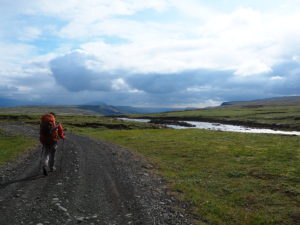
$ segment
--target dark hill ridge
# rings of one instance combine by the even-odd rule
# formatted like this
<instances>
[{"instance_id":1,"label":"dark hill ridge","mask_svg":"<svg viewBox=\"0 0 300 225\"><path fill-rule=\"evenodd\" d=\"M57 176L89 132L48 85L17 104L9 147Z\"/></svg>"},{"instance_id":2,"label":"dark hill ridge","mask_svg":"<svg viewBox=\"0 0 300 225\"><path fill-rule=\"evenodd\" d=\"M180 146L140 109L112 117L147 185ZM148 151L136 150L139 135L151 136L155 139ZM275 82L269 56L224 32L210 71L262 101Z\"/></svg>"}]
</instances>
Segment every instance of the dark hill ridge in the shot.
<instances>
[{"instance_id":1,"label":"dark hill ridge","mask_svg":"<svg viewBox=\"0 0 300 225\"><path fill-rule=\"evenodd\" d=\"M127 114L136 114L159 113L164 112L175 111L186 110L186 108L182 108L150 107L141 107L123 106L119 106L111 105L101 101L97 101L89 102L84 104L76 105L56 105L49 103L37 102L16 100L7 98L0 97L0 113L37 113L37 114L51 111L63 114L73 114L92 115L96 115L113 116Z\"/></svg>"},{"instance_id":2,"label":"dark hill ridge","mask_svg":"<svg viewBox=\"0 0 300 225\"><path fill-rule=\"evenodd\" d=\"M156 108L140 107L122 106L102 105L82 105L77 107L82 110L87 110L98 113L104 115L114 116L118 115L129 114L138 114L157 113L175 111L186 110L183 108Z\"/></svg>"},{"instance_id":3,"label":"dark hill ridge","mask_svg":"<svg viewBox=\"0 0 300 225\"><path fill-rule=\"evenodd\" d=\"M138 114L157 113L173 111L185 110L182 108L148 108L124 106L118 106L106 105L68 105L64 106L60 105L59 106L49 105L39 106L35 105L31 106L27 106L5 107L0 107L0 113L8 114L11 113L15 113L28 114L26 113L39 114L49 112L55 112L61 114L70 114L91 115L95 115L114 116L128 114Z\"/></svg>"},{"instance_id":4,"label":"dark hill ridge","mask_svg":"<svg viewBox=\"0 0 300 225\"><path fill-rule=\"evenodd\" d=\"M254 106L252 107L258 106L256 107L263 106L300 106L300 96L291 96L287 97L280 97L263 99L248 101L235 101L225 102L221 104L222 107L241 106L247 107L248 106Z\"/></svg>"}]
</instances>

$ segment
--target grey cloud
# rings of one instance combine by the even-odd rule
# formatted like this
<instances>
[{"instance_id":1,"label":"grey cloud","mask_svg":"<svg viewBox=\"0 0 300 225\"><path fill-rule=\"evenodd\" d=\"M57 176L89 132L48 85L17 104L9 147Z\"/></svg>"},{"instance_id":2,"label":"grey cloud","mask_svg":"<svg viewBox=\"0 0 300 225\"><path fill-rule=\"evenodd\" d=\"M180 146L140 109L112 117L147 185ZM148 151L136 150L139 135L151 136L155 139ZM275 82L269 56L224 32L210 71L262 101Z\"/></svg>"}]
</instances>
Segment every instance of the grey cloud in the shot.
<instances>
[{"instance_id":1,"label":"grey cloud","mask_svg":"<svg viewBox=\"0 0 300 225\"><path fill-rule=\"evenodd\" d=\"M184 91L186 88L202 85L215 85L219 83L223 83L232 75L231 71L224 71L220 73L219 71L205 70L193 70L189 71L184 71L179 73L169 74L138 74L130 76L126 78L127 83L134 88L150 93L171 93L180 91Z\"/></svg>"},{"instance_id":2,"label":"grey cloud","mask_svg":"<svg viewBox=\"0 0 300 225\"><path fill-rule=\"evenodd\" d=\"M0 85L0 93L3 94L4 94L16 91L18 90L16 87L4 85Z\"/></svg>"},{"instance_id":3,"label":"grey cloud","mask_svg":"<svg viewBox=\"0 0 300 225\"><path fill-rule=\"evenodd\" d=\"M29 75L28 76L19 78L16 80L12 81L13 84L18 86L19 85L30 87L35 89L44 88L46 87L44 86L50 86L50 84L52 89L53 79L53 77L46 73L33 73Z\"/></svg>"},{"instance_id":4,"label":"grey cloud","mask_svg":"<svg viewBox=\"0 0 300 225\"><path fill-rule=\"evenodd\" d=\"M22 102L14 99L2 97L0 95L0 107L15 106L22 104Z\"/></svg>"},{"instance_id":5,"label":"grey cloud","mask_svg":"<svg viewBox=\"0 0 300 225\"><path fill-rule=\"evenodd\" d=\"M56 82L66 89L65 96L73 96L72 98L76 103L76 97L81 103L88 99L91 101L103 101L109 104L128 105L164 105L195 104L210 100L226 101L235 100L247 100L271 97L285 95L299 95L300 85L300 64L295 62L286 64L281 64L274 67L270 73L262 74L251 76L239 76L234 74L234 71L206 70L203 69L184 71L176 73L162 74L157 73L141 74L135 74L128 72L121 71L103 72L97 72L90 69L86 66L87 60L99 60L78 52L75 52L55 59L50 62L50 67ZM113 80L121 77L130 88L140 90L140 92L116 91L111 88ZM284 79L271 79L279 75Z\"/></svg>"},{"instance_id":6,"label":"grey cloud","mask_svg":"<svg viewBox=\"0 0 300 225\"><path fill-rule=\"evenodd\" d=\"M192 71L185 71L180 73L172 74L157 74L137 75L133 75L126 78L127 83L132 87L137 89L142 90L150 94L164 94L171 93L186 92L188 88L196 88L203 87L202 93L206 93L207 95L216 96L220 93L233 92L239 92L236 94L240 95L240 91L233 91L239 89L244 90L256 88L263 86L267 77L239 77L233 74L233 71L224 71L202 70L194 70Z\"/></svg>"},{"instance_id":7,"label":"grey cloud","mask_svg":"<svg viewBox=\"0 0 300 225\"><path fill-rule=\"evenodd\" d=\"M289 63L284 63L277 66L273 68L273 72L272 75L275 76L279 76L283 78L284 79L274 80L269 83L269 92L275 93L279 95L299 95L300 93L300 63L298 62L287 62Z\"/></svg>"},{"instance_id":8,"label":"grey cloud","mask_svg":"<svg viewBox=\"0 0 300 225\"><path fill-rule=\"evenodd\" d=\"M234 71L195 70L172 74L158 74L136 75L127 78L127 82L133 87L151 94L164 94L166 98L170 93L175 96L182 97L183 99L190 98L193 96L209 99L214 99L216 98L226 100L246 100L286 95L300 95L300 64L294 61L293 63L281 64L273 68L273 72L251 76L240 76L234 75ZM206 87L198 91L190 92L186 91L186 89L194 87ZM270 79L277 76L281 76L283 79Z\"/></svg>"},{"instance_id":9,"label":"grey cloud","mask_svg":"<svg viewBox=\"0 0 300 225\"><path fill-rule=\"evenodd\" d=\"M76 92L86 90L111 91L111 82L114 77L113 75L107 72L100 73L92 70L87 67L85 63L88 60L94 60L94 58L85 55L77 52L72 53L55 59L50 62L50 68L57 83L64 87L68 90L72 92Z\"/></svg>"}]
</instances>

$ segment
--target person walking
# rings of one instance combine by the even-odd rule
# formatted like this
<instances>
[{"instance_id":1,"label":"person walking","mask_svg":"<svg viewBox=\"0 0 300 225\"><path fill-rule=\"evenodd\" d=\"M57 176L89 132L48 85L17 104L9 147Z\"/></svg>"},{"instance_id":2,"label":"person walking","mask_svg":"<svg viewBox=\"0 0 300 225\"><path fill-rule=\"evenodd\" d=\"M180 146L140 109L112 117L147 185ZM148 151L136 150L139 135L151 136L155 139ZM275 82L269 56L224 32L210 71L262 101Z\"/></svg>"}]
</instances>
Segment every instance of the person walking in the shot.
<instances>
[{"instance_id":1,"label":"person walking","mask_svg":"<svg viewBox=\"0 0 300 225\"><path fill-rule=\"evenodd\" d=\"M55 155L57 148L57 143L59 139L63 139L64 140L66 138L63 129L62 125L58 122L57 122L55 117L55 113L51 112L51 113L43 115L41 118L40 125L40 141L43 146L42 153L41 161L42 165L43 173L46 177L48 174L48 169L52 172L56 170L55 165Z\"/></svg>"}]
</instances>

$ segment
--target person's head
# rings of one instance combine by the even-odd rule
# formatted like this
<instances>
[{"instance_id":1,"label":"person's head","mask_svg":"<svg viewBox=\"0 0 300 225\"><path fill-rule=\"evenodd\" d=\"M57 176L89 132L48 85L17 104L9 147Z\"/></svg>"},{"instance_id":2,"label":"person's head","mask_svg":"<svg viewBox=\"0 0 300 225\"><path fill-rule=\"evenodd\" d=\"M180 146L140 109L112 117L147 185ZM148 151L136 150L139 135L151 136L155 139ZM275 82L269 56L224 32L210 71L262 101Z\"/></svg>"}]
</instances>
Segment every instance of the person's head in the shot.
<instances>
[{"instance_id":1,"label":"person's head","mask_svg":"<svg viewBox=\"0 0 300 225\"><path fill-rule=\"evenodd\" d=\"M50 112L49 114L51 114L55 117L56 116L54 112Z\"/></svg>"}]
</instances>

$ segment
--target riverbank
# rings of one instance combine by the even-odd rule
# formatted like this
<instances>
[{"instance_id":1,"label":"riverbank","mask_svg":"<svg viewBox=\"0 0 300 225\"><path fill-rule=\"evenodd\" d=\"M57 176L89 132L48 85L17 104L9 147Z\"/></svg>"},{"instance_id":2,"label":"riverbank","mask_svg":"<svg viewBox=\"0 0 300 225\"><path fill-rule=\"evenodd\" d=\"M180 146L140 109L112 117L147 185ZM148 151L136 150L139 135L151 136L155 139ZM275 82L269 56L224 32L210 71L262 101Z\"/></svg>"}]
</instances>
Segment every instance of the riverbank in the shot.
<instances>
[{"instance_id":1,"label":"riverbank","mask_svg":"<svg viewBox=\"0 0 300 225\"><path fill-rule=\"evenodd\" d=\"M231 125L219 123L204 122L192 121L176 121L162 120L164 121L158 120L154 120L154 122L163 128L163 127L167 128L180 129L192 129L190 128L199 129L211 130L220 131L231 132L248 133L267 134L288 135L300 136L300 132L298 131L290 131L276 130L264 128L252 128L244 126L235 125ZM153 123L153 120L146 119L118 118L121 120L129 122L137 122L149 124Z\"/></svg>"},{"instance_id":2,"label":"riverbank","mask_svg":"<svg viewBox=\"0 0 300 225\"><path fill-rule=\"evenodd\" d=\"M285 130L296 131L300 131L300 106L267 106L265 107L258 107L254 108L244 107L222 107L193 110L177 112L171 112L155 114L135 115L126 115L132 118L157 119L166 120L189 121L195 121L206 122L219 123L252 127L257 128L264 128Z\"/></svg>"},{"instance_id":3,"label":"riverbank","mask_svg":"<svg viewBox=\"0 0 300 225\"><path fill-rule=\"evenodd\" d=\"M142 116L131 116L125 115L127 116L117 116L114 118L127 118L142 119L146 119L154 121L154 123L159 124L171 124L175 125L184 126L185 125L181 125L181 121L193 121L202 122L219 123L231 125L244 126L254 128L264 128L278 130L296 131L300 131L300 128L295 130L295 127L291 125L287 124L273 124L261 123L253 121L230 120L226 119L215 118L203 117L187 117L183 116L179 117L170 117L166 116L162 117Z\"/></svg>"},{"instance_id":4,"label":"riverbank","mask_svg":"<svg viewBox=\"0 0 300 225\"><path fill-rule=\"evenodd\" d=\"M149 123L162 124L176 125L180 126L193 127L191 124L183 123L181 122L184 121L192 121L201 122L218 123L232 125L243 126L255 128L281 129L284 130L294 131L290 125L267 124L259 123L251 121L244 121L232 120L218 119L203 117L162 117L140 116L133 116L123 115L121 116L114 116L114 118L123 118L134 119L149 120Z\"/></svg>"}]
</instances>

